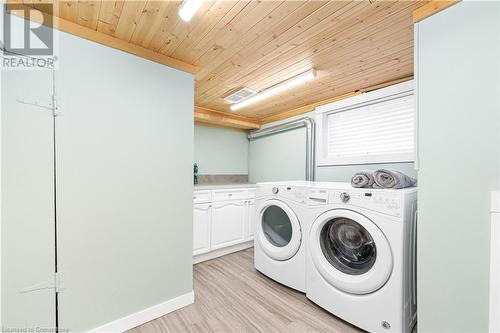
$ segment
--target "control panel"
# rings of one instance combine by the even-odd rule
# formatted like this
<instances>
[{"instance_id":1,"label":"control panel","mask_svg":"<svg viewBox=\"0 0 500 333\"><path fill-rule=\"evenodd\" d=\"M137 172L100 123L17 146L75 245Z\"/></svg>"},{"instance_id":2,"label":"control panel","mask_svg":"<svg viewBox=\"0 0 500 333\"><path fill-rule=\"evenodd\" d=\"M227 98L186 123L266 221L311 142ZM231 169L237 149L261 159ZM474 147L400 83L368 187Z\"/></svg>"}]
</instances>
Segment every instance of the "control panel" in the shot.
<instances>
[{"instance_id":1,"label":"control panel","mask_svg":"<svg viewBox=\"0 0 500 333\"><path fill-rule=\"evenodd\" d=\"M381 193L376 191L352 190L331 190L329 193L328 202L331 204L340 204L357 206L389 215L399 217L402 213L402 199L400 195L396 193L389 193L385 192Z\"/></svg>"},{"instance_id":2,"label":"control panel","mask_svg":"<svg viewBox=\"0 0 500 333\"><path fill-rule=\"evenodd\" d=\"M306 204L307 202L307 188L298 186L288 186L278 185L276 186L272 186L269 190L272 195L278 198L283 198L294 201L299 203Z\"/></svg>"}]
</instances>

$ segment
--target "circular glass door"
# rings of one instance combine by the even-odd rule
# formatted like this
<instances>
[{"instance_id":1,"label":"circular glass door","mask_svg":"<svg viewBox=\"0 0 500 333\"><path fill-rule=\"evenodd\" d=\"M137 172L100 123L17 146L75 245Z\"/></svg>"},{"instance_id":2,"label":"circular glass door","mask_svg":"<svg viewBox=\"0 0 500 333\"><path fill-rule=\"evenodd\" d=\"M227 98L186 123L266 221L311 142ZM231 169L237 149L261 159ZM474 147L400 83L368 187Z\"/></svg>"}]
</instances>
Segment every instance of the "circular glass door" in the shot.
<instances>
[{"instance_id":1,"label":"circular glass door","mask_svg":"<svg viewBox=\"0 0 500 333\"><path fill-rule=\"evenodd\" d=\"M337 269L346 274L353 275L359 275L368 272L373 266L376 260L376 248L375 243L371 235L363 226L351 219L345 218L334 218L324 224L321 231L320 238L321 249L326 259Z\"/></svg>"},{"instance_id":2,"label":"circular glass door","mask_svg":"<svg viewBox=\"0 0 500 333\"><path fill-rule=\"evenodd\" d=\"M314 222L310 230L309 247L313 264L316 269L324 279L334 287L345 292L355 294L366 294L376 291L384 285L391 275L393 264L392 252L388 241L383 233L374 222L362 215L353 211L342 209L334 209L319 216Z\"/></svg>"},{"instance_id":3,"label":"circular glass door","mask_svg":"<svg viewBox=\"0 0 500 333\"><path fill-rule=\"evenodd\" d=\"M280 207L275 205L271 205L264 209L262 217L262 228L265 236L270 243L275 246L279 247L283 247L287 245L291 240L293 231L291 222L289 217L287 213Z\"/></svg>"},{"instance_id":4,"label":"circular glass door","mask_svg":"<svg viewBox=\"0 0 500 333\"><path fill-rule=\"evenodd\" d=\"M295 214L291 208L283 202L275 199L271 199L263 203L259 209L259 214L257 226L257 232L256 236L260 246L265 253L274 260L287 260L294 256L301 244L301 229L300 224Z\"/></svg>"}]
</instances>

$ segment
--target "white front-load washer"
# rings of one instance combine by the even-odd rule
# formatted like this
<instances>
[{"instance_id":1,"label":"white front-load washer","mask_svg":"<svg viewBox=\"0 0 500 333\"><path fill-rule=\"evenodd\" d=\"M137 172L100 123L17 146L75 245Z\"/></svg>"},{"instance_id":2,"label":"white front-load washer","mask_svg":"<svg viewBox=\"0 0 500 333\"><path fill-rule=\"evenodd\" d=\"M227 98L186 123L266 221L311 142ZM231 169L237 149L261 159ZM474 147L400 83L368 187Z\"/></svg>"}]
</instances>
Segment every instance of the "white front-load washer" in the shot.
<instances>
[{"instance_id":1,"label":"white front-load washer","mask_svg":"<svg viewBox=\"0 0 500 333\"><path fill-rule=\"evenodd\" d=\"M415 262L416 238L416 188L397 190L363 189L353 189L349 183L318 183L312 183L308 191L309 215L305 218L312 221L308 233L306 296L311 300L333 314L365 330L372 332L411 332L416 322L416 266Z\"/></svg>"},{"instance_id":2,"label":"white front-load washer","mask_svg":"<svg viewBox=\"0 0 500 333\"><path fill-rule=\"evenodd\" d=\"M296 181L298 182L274 183L258 183L256 190L256 207L254 251L254 258L255 268L265 275L282 284L305 293L305 282L306 278L305 269L306 236L304 232L304 216L307 212L307 182Z\"/></svg>"}]
</instances>

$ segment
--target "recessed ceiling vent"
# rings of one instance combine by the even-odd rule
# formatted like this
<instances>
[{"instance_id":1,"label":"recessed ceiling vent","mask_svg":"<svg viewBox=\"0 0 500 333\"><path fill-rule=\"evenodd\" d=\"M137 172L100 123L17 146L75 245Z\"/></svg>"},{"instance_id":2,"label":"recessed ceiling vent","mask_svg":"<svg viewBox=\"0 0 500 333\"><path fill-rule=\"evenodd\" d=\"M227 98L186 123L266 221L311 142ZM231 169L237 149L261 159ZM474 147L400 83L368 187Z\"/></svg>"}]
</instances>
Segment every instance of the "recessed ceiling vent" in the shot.
<instances>
[{"instance_id":1,"label":"recessed ceiling vent","mask_svg":"<svg viewBox=\"0 0 500 333\"><path fill-rule=\"evenodd\" d=\"M245 87L229 95L224 97L224 99L232 103L236 103L243 100L256 94L257 92Z\"/></svg>"}]
</instances>

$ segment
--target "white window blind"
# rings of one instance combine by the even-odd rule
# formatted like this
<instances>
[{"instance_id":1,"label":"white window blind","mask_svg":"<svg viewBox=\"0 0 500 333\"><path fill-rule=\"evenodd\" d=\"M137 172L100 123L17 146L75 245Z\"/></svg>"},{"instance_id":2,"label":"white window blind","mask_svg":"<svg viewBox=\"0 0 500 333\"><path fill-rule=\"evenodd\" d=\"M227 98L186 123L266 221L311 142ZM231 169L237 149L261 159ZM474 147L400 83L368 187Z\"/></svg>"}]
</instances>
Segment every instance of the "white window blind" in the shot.
<instances>
[{"instance_id":1,"label":"white window blind","mask_svg":"<svg viewBox=\"0 0 500 333\"><path fill-rule=\"evenodd\" d=\"M405 96L373 101L359 105L348 107L326 114L326 132L323 138L326 150L327 159L336 164L395 162L413 160L414 155L415 119L413 93Z\"/></svg>"}]
</instances>

